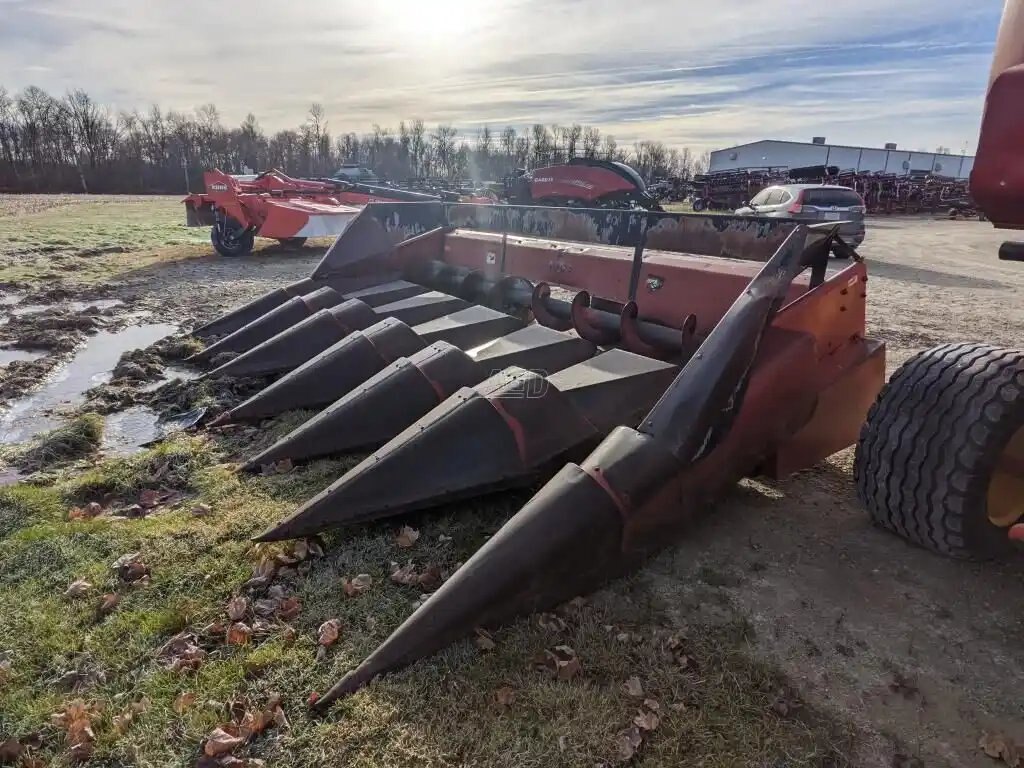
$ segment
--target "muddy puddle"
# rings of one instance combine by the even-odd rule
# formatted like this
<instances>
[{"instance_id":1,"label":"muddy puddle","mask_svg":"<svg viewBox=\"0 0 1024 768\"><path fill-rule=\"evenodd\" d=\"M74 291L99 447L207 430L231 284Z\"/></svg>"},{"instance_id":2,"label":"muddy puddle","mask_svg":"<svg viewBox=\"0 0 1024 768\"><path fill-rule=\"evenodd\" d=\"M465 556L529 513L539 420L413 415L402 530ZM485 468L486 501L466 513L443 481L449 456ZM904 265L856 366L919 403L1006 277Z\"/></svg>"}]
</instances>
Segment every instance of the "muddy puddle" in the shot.
<instances>
[{"instance_id":1,"label":"muddy puddle","mask_svg":"<svg viewBox=\"0 0 1024 768\"><path fill-rule=\"evenodd\" d=\"M18 317L56 309L64 309L74 312L80 312L89 309L104 310L122 306L124 302L118 299L100 299L89 301L73 301L54 304L30 304L17 306L9 311L11 315Z\"/></svg>"},{"instance_id":2,"label":"muddy puddle","mask_svg":"<svg viewBox=\"0 0 1024 768\"><path fill-rule=\"evenodd\" d=\"M103 452L109 456L125 456L133 454L148 444L181 430L192 426L205 414L205 409L199 409L164 420L158 412L146 406L134 406L106 416L101 446Z\"/></svg>"},{"instance_id":3,"label":"muddy puddle","mask_svg":"<svg viewBox=\"0 0 1024 768\"><path fill-rule=\"evenodd\" d=\"M45 352L0 347L0 368L16 361L29 361L39 359L45 356Z\"/></svg>"},{"instance_id":4,"label":"muddy puddle","mask_svg":"<svg viewBox=\"0 0 1024 768\"><path fill-rule=\"evenodd\" d=\"M0 444L22 443L61 424L60 412L74 408L84 402L86 391L109 380L111 372L123 353L129 350L144 348L174 333L178 327L168 324L147 324L133 326L117 332L101 331L90 337L87 342L66 365L60 367L45 381L40 389L14 403L0 418Z\"/></svg>"}]
</instances>

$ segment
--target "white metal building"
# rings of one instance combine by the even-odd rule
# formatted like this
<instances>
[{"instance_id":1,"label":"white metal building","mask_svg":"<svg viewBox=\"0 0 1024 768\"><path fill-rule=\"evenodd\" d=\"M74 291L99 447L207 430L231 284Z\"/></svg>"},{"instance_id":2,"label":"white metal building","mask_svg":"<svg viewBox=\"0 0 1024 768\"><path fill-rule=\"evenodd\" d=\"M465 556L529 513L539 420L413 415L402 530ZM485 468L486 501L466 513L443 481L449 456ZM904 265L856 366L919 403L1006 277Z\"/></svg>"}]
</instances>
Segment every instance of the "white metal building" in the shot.
<instances>
[{"instance_id":1,"label":"white metal building","mask_svg":"<svg viewBox=\"0 0 1024 768\"><path fill-rule=\"evenodd\" d=\"M968 178L974 162L974 156L909 151L898 149L894 143L880 149L826 144L824 138L816 138L809 143L773 140L764 140L710 152L710 171L773 167L794 168L821 165L836 166L843 170L905 174L917 171L930 172L956 178Z\"/></svg>"}]
</instances>

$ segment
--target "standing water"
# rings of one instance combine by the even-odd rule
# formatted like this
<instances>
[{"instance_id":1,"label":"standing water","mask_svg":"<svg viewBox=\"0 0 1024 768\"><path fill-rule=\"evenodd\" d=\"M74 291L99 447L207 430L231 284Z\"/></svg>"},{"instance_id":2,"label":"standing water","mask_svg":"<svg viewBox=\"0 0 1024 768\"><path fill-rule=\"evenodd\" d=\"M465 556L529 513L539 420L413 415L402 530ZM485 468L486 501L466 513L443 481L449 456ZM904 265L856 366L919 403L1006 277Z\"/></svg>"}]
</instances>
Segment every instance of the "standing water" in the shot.
<instances>
[{"instance_id":1,"label":"standing water","mask_svg":"<svg viewBox=\"0 0 1024 768\"><path fill-rule=\"evenodd\" d=\"M113 369L125 351L146 347L175 332L178 327L167 324L150 324L130 327L118 332L101 331L90 338L85 347L78 351L70 362L46 381L40 390L18 401L0 417L0 443L8 444L24 442L43 432L59 426L60 418L51 413L57 409L64 409L80 405L87 390L109 380Z\"/></svg>"}]
</instances>

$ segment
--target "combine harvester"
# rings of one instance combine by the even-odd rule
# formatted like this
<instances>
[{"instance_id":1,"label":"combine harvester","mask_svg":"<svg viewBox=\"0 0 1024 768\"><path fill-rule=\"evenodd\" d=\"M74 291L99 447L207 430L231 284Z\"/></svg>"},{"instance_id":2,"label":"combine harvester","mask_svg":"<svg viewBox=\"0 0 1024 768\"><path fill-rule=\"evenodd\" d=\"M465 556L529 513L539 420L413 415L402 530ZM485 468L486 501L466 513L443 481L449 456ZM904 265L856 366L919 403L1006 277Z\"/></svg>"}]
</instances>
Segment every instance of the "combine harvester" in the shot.
<instances>
[{"instance_id":1,"label":"combine harvester","mask_svg":"<svg viewBox=\"0 0 1024 768\"><path fill-rule=\"evenodd\" d=\"M865 336L866 267L830 226L808 226L782 219L674 215L656 212L425 204L371 204L357 217L310 277L241 307L194 332L244 354L219 369L224 375L285 374L224 419L254 419L290 408L331 405L248 464L375 449L364 461L258 538L272 540L303 536L547 479L542 489L377 649L313 705L320 711L380 675L417 661L481 627L555 605L629 572L678 535L686 523L746 475L786 476L856 442L855 484L875 522L932 551L961 557L1002 553L1024 535L1024 351L971 343L946 345L911 358L884 388L884 346ZM1020 104L1024 103L1024 0L1007 4L973 183L975 196L995 225L1024 229L1024 174ZM828 269L830 250L852 261L837 272ZM1021 246L1006 243L1001 258L1021 259Z\"/></svg>"}]
</instances>

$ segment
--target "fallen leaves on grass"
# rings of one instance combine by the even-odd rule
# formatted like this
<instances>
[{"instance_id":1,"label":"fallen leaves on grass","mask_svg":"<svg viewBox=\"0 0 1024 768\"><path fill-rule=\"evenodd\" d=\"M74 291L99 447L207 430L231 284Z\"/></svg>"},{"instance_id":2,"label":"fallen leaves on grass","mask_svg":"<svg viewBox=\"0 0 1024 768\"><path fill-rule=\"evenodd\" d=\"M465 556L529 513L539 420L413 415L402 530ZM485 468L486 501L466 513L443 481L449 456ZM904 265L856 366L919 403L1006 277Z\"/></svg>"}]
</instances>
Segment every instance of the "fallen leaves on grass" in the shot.
<instances>
[{"instance_id":1,"label":"fallen leaves on grass","mask_svg":"<svg viewBox=\"0 0 1024 768\"><path fill-rule=\"evenodd\" d=\"M245 739L238 735L238 727L230 724L215 729L208 736L203 747L204 753L211 757L217 757L231 752L244 743Z\"/></svg>"},{"instance_id":2,"label":"fallen leaves on grass","mask_svg":"<svg viewBox=\"0 0 1024 768\"><path fill-rule=\"evenodd\" d=\"M511 687L505 686L498 689L495 693L495 702L501 707L506 708L511 706L515 700L515 691Z\"/></svg>"},{"instance_id":3,"label":"fallen leaves on grass","mask_svg":"<svg viewBox=\"0 0 1024 768\"><path fill-rule=\"evenodd\" d=\"M112 612L116 608L120 601L120 595L116 593L107 593L102 596L96 610L96 615L97 619L101 619Z\"/></svg>"},{"instance_id":4,"label":"fallen leaves on grass","mask_svg":"<svg viewBox=\"0 0 1024 768\"><path fill-rule=\"evenodd\" d=\"M491 651L496 648L496 644L491 634L482 628L476 628L475 633L476 633L475 642L478 648L484 651Z\"/></svg>"},{"instance_id":5,"label":"fallen leaves on grass","mask_svg":"<svg viewBox=\"0 0 1024 768\"><path fill-rule=\"evenodd\" d=\"M544 651L542 657L538 658L538 666L553 675L556 679L565 681L574 678L582 672L582 666L576 653L569 645L559 645L552 649Z\"/></svg>"},{"instance_id":6,"label":"fallen leaves on grass","mask_svg":"<svg viewBox=\"0 0 1024 768\"><path fill-rule=\"evenodd\" d=\"M336 643L340 636L341 627L341 623L339 619L333 618L322 623L318 629L318 645L326 648Z\"/></svg>"},{"instance_id":7,"label":"fallen leaves on grass","mask_svg":"<svg viewBox=\"0 0 1024 768\"><path fill-rule=\"evenodd\" d=\"M657 713L645 710L641 710L633 719L633 723L639 728L644 731L653 731L657 729L660 724L660 718Z\"/></svg>"},{"instance_id":8,"label":"fallen leaves on grass","mask_svg":"<svg viewBox=\"0 0 1024 768\"><path fill-rule=\"evenodd\" d=\"M192 671L198 669L208 654L197 643L198 638L195 634L188 632L183 632L168 640L156 655L167 664L168 669L175 672Z\"/></svg>"},{"instance_id":9,"label":"fallen leaves on grass","mask_svg":"<svg viewBox=\"0 0 1024 768\"><path fill-rule=\"evenodd\" d=\"M989 757L1001 761L1011 768L1019 768L1022 764L1022 759L1019 749L1012 738L1003 733L984 731L981 736L978 743L980 749Z\"/></svg>"},{"instance_id":10,"label":"fallen leaves on grass","mask_svg":"<svg viewBox=\"0 0 1024 768\"><path fill-rule=\"evenodd\" d=\"M241 646L249 643L253 634L253 628L242 622L235 622L227 629L226 638L227 644Z\"/></svg>"},{"instance_id":11,"label":"fallen leaves on grass","mask_svg":"<svg viewBox=\"0 0 1024 768\"><path fill-rule=\"evenodd\" d=\"M538 624L541 629L556 632L561 632L567 629L566 623L562 618L555 614L547 613L542 613L538 618Z\"/></svg>"},{"instance_id":12,"label":"fallen leaves on grass","mask_svg":"<svg viewBox=\"0 0 1024 768\"><path fill-rule=\"evenodd\" d=\"M196 697L195 693L189 692L182 692L173 700L172 707L176 714L181 715L190 709L194 702Z\"/></svg>"},{"instance_id":13,"label":"fallen leaves on grass","mask_svg":"<svg viewBox=\"0 0 1024 768\"><path fill-rule=\"evenodd\" d=\"M118 734L123 735L127 732L131 724L135 718L149 710L151 706L151 700L147 697L143 696L141 699L131 704L129 708L125 710L119 715L115 715L112 719L114 727Z\"/></svg>"},{"instance_id":14,"label":"fallen leaves on grass","mask_svg":"<svg viewBox=\"0 0 1024 768\"><path fill-rule=\"evenodd\" d=\"M355 597L368 591L372 585L372 577L368 574L363 573L356 576L351 579L343 578L341 584L343 590L348 597Z\"/></svg>"},{"instance_id":15,"label":"fallen leaves on grass","mask_svg":"<svg viewBox=\"0 0 1024 768\"><path fill-rule=\"evenodd\" d=\"M643 735L638 726L633 726L628 729L620 733L615 743L616 753L621 762L626 762L632 759L643 743Z\"/></svg>"},{"instance_id":16,"label":"fallen leaves on grass","mask_svg":"<svg viewBox=\"0 0 1024 768\"><path fill-rule=\"evenodd\" d=\"M206 517L211 515L212 511L210 506L204 503L198 503L190 510L193 517Z\"/></svg>"},{"instance_id":17,"label":"fallen leaves on grass","mask_svg":"<svg viewBox=\"0 0 1024 768\"><path fill-rule=\"evenodd\" d=\"M67 517L69 521L93 519L102 513L103 509L99 503L95 502L91 502L84 507L73 506L69 511Z\"/></svg>"},{"instance_id":18,"label":"fallen leaves on grass","mask_svg":"<svg viewBox=\"0 0 1024 768\"><path fill-rule=\"evenodd\" d=\"M396 535L395 542L398 547L407 549L413 547L419 538L421 533L417 530L409 526L403 526Z\"/></svg>"},{"instance_id":19,"label":"fallen leaves on grass","mask_svg":"<svg viewBox=\"0 0 1024 768\"><path fill-rule=\"evenodd\" d=\"M22 754L24 748L19 739L11 737L0 743L0 765L5 765L14 764Z\"/></svg>"},{"instance_id":20,"label":"fallen leaves on grass","mask_svg":"<svg viewBox=\"0 0 1024 768\"><path fill-rule=\"evenodd\" d=\"M65 705L64 709L51 715L50 720L52 725L64 729L66 742L68 746L68 754L71 760L77 762L88 759L93 752L95 737L92 727L93 722L99 719L101 714L100 709L95 703L88 704L79 698Z\"/></svg>"},{"instance_id":21,"label":"fallen leaves on grass","mask_svg":"<svg viewBox=\"0 0 1024 768\"><path fill-rule=\"evenodd\" d=\"M141 581L150 577L150 568L141 560L141 553L136 552L123 555L113 562L111 567L118 575L121 580L130 584Z\"/></svg>"},{"instance_id":22,"label":"fallen leaves on grass","mask_svg":"<svg viewBox=\"0 0 1024 768\"><path fill-rule=\"evenodd\" d=\"M233 622L240 622L246 615L249 608L249 601L244 596L237 596L228 601L226 608L226 612L229 619Z\"/></svg>"},{"instance_id":23,"label":"fallen leaves on grass","mask_svg":"<svg viewBox=\"0 0 1024 768\"><path fill-rule=\"evenodd\" d=\"M623 683L622 688L623 692L627 695L634 698L640 698L644 696L644 690L640 679L636 676L631 676Z\"/></svg>"},{"instance_id":24,"label":"fallen leaves on grass","mask_svg":"<svg viewBox=\"0 0 1024 768\"><path fill-rule=\"evenodd\" d=\"M414 563L410 562L400 568L396 563L392 563L393 572L390 577L393 582L406 586L417 586L428 592L433 591L444 581L444 575L440 567L435 564L428 564L422 572L418 572Z\"/></svg>"},{"instance_id":25,"label":"fallen leaves on grass","mask_svg":"<svg viewBox=\"0 0 1024 768\"><path fill-rule=\"evenodd\" d=\"M94 587L91 583L84 579L78 579L70 584L64 593L64 597L70 599L75 599L85 596Z\"/></svg>"},{"instance_id":26,"label":"fallen leaves on grass","mask_svg":"<svg viewBox=\"0 0 1024 768\"><path fill-rule=\"evenodd\" d=\"M294 462L290 459L284 459L274 463L262 465L260 469L261 476L271 476L290 473L294 468Z\"/></svg>"}]
</instances>

